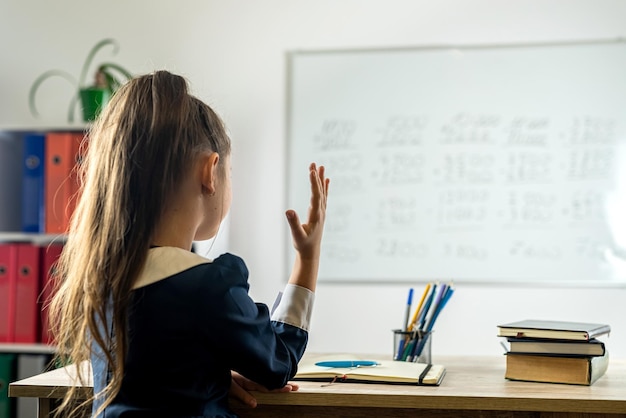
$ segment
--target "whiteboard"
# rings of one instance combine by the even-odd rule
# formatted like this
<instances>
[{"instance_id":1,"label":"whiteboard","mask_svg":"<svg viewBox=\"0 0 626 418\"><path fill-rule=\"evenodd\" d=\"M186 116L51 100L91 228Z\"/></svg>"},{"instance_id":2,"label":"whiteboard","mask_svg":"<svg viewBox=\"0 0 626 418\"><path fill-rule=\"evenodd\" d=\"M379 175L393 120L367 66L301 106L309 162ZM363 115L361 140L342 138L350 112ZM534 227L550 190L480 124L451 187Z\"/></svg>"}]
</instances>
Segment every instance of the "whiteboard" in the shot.
<instances>
[{"instance_id":1,"label":"whiteboard","mask_svg":"<svg viewBox=\"0 0 626 418\"><path fill-rule=\"evenodd\" d=\"M621 40L543 44L288 52L287 105L287 203L305 216L309 197L306 169L311 161L326 165L331 184L319 281L368 282L451 280L458 282L580 284L626 284L626 44Z\"/></svg>"}]
</instances>

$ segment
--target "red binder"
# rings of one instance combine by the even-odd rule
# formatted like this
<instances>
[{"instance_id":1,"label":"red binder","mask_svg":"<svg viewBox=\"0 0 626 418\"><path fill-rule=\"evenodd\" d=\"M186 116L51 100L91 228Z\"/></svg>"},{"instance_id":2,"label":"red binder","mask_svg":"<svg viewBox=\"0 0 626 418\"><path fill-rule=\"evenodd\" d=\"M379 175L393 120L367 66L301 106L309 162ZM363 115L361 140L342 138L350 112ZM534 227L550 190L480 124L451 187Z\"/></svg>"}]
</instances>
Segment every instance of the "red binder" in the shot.
<instances>
[{"instance_id":1,"label":"red binder","mask_svg":"<svg viewBox=\"0 0 626 418\"><path fill-rule=\"evenodd\" d=\"M15 287L15 316L14 314L15 323L14 342L19 343L34 343L39 341L39 321L40 315L39 306L37 302L40 289L39 282L39 254L40 248L30 243L14 243L16 250L15 270L13 277L16 282Z\"/></svg>"},{"instance_id":2,"label":"red binder","mask_svg":"<svg viewBox=\"0 0 626 418\"><path fill-rule=\"evenodd\" d=\"M55 290L56 283L54 280L54 265L58 259L63 248L63 244L51 244L41 248L41 289L39 301L39 306L41 313L41 334L40 338L42 343L47 344L53 344L53 338L50 332L48 317L48 306Z\"/></svg>"},{"instance_id":3,"label":"red binder","mask_svg":"<svg viewBox=\"0 0 626 418\"><path fill-rule=\"evenodd\" d=\"M44 175L45 225L45 232L54 234L66 232L76 203L77 193L79 187L78 178L74 169L77 164L82 160L81 149L80 147L84 137L82 132L51 132L46 133Z\"/></svg>"},{"instance_id":4,"label":"red binder","mask_svg":"<svg viewBox=\"0 0 626 418\"><path fill-rule=\"evenodd\" d=\"M0 243L0 343L7 342L12 342L14 337L15 323L15 311L14 307L15 303L15 282L12 278L14 269L13 265L15 257L14 256L15 249L13 245L9 243Z\"/></svg>"}]
</instances>

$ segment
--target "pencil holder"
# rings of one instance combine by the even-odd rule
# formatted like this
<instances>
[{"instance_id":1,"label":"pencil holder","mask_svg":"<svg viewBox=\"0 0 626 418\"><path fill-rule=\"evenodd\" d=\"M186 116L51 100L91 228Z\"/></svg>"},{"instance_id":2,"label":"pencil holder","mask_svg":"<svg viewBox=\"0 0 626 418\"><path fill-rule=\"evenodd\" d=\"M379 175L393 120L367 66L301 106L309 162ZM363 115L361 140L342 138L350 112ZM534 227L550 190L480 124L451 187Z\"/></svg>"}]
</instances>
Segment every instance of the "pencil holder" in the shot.
<instances>
[{"instance_id":1,"label":"pencil holder","mask_svg":"<svg viewBox=\"0 0 626 418\"><path fill-rule=\"evenodd\" d=\"M394 349L393 354L393 359L397 361L407 361L431 364L432 360L431 354L432 336L432 331L406 331L398 329L392 331L394 335L393 344Z\"/></svg>"}]
</instances>

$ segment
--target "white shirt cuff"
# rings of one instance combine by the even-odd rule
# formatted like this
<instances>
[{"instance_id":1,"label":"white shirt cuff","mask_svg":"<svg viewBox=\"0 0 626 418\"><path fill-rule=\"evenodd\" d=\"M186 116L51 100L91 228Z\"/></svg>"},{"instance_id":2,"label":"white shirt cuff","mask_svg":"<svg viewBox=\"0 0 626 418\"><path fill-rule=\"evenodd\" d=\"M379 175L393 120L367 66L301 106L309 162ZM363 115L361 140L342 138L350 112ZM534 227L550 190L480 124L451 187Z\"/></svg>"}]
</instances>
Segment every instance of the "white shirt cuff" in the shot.
<instances>
[{"instance_id":1,"label":"white shirt cuff","mask_svg":"<svg viewBox=\"0 0 626 418\"><path fill-rule=\"evenodd\" d=\"M291 284L287 284L283 292L279 295L271 317L272 321L282 322L297 327L306 331L309 331L313 305L314 299L314 292L306 288Z\"/></svg>"}]
</instances>

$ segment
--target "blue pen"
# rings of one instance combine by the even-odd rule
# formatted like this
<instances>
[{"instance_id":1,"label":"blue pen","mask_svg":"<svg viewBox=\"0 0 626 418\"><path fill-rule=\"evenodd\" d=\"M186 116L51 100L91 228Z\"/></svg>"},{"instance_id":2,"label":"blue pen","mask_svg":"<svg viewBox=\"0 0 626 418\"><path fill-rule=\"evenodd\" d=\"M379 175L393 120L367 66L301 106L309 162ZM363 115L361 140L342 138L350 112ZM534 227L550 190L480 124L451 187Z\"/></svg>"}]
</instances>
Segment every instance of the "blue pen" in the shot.
<instances>
[{"instance_id":1,"label":"blue pen","mask_svg":"<svg viewBox=\"0 0 626 418\"><path fill-rule=\"evenodd\" d=\"M413 347L413 351L411 352L409 357L405 361L416 362L420 355L423 350L426 340L431 337L428 334L418 333L415 339L415 343Z\"/></svg>"},{"instance_id":2,"label":"blue pen","mask_svg":"<svg viewBox=\"0 0 626 418\"><path fill-rule=\"evenodd\" d=\"M339 368L344 368L365 367L370 367L379 365L379 363L375 361L361 360L340 360L338 361L324 361L315 363L316 366L324 367Z\"/></svg>"},{"instance_id":3,"label":"blue pen","mask_svg":"<svg viewBox=\"0 0 626 418\"><path fill-rule=\"evenodd\" d=\"M401 360L404 351L405 339L406 338L402 338L399 342L398 351L395 355L394 360Z\"/></svg>"},{"instance_id":4,"label":"blue pen","mask_svg":"<svg viewBox=\"0 0 626 418\"><path fill-rule=\"evenodd\" d=\"M433 328L434 324L440 313L443 309L454 292L454 288L450 287L449 287L440 304L439 305L432 318L429 322L426 331L430 332Z\"/></svg>"},{"instance_id":5,"label":"blue pen","mask_svg":"<svg viewBox=\"0 0 626 418\"><path fill-rule=\"evenodd\" d=\"M414 289L410 287L409 291L406 309L403 329L408 332L409 324L409 317L411 308Z\"/></svg>"},{"instance_id":6,"label":"blue pen","mask_svg":"<svg viewBox=\"0 0 626 418\"><path fill-rule=\"evenodd\" d=\"M409 358L414 350L414 349L416 342L416 338L412 338L404 351L402 357L398 360L404 361L408 361Z\"/></svg>"},{"instance_id":7,"label":"blue pen","mask_svg":"<svg viewBox=\"0 0 626 418\"><path fill-rule=\"evenodd\" d=\"M423 309L420 315L418 328L419 330L423 330L425 325L426 315L427 315L433 300L433 298L437 291L438 285L436 282L431 288L431 290L428 296Z\"/></svg>"},{"instance_id":8,"label":"blue pen","mask_svg":"<svg viewBox=\"0 0 626 418\"><path fill-rule=\"evenodd\" d=\"M437 293L434 297L429 310L426 315L424 319L425 320L422 326L422 330L429 330L429 325L432 321L432 318L439 308L439 306L449 286L445 283L440 285Z\"/></svg>"}]
</instances>

